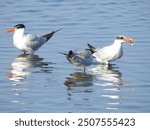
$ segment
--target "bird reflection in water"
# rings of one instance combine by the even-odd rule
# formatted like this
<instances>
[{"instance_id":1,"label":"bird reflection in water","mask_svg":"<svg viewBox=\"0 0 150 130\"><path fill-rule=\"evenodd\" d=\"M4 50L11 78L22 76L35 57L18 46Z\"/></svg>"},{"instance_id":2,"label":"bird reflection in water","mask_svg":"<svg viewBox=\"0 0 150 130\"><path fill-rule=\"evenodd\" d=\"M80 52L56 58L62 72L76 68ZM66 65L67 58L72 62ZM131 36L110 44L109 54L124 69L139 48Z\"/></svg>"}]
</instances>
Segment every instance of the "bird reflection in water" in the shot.
<instances>
[{"instance_id":1,"label":"bird reflection in water","mask_svg":"<svg viewBox=\"0 0 150 130\"><path fill-rule=\"evenodd\" d=\"M70 87L85 87L92 86L93 85L93 81L94 79L92 75L82 72L75 72L71 74L70 75L70 76L66 78L65 82L64 83L67 87L68 85L68 89L70 89Z\"/></svg>"},{"instance_id":2,"label":"bird reflection in water","mask_svg":"<svg viewBox=\"0 0 150 130\"><path fill-rule=\"evenodd\" d=\"M51 72L52 67L48 68L50 67L48 65L51 63L47 62L43 62L43 58L41 58L37 55L26 54L22 54L16 57L11 65L12 66L11 70L8 74L8 76L9 80L13 81L13 85L23 84L22 83L23 81L33 73L49 72L49 71ZM36 69L32 69L35 68L39 68L38 70Z\"/></svg>"},{"instance_id":3,"label":"bird reflection in water","mask_svg":"<svg viewBox=\"0 0 150 130\"><path fill-rule=\"evenodd\" d=\"M103 98L106 98L105 104L106 106L106 110L111 111L119 111L119 107L121 104L128 103L129 91L124 91L128 89L127 87L120 87L123 85L128 82L124 82L122 79L122 74L115 65L109 64L107 65L103 64L102 64L97 66L96 67L91 69L91 73L96 76L97 81L96 81L95 85L97 86L101 86L101 87L103 91L100 92L102 92L101 95Z\"/></svg>"},{"instance_id":4,"label":"bird reflection in water","mask_svg":"<svg viewBox=\"0 0 150 130\"><path fill-rule=\"evenodd\" d=\"M120 73L118 69L117 71L117 67L115 67L111 64L105 65L107 64L101 64L97 66L96 67L91 69L92 74L94 75L99 79L105 82L99 85L104 86L118 86L122 85L123 81L122 83L121 75L122 77L121 71Z\"/></svg>"}]
</instances>

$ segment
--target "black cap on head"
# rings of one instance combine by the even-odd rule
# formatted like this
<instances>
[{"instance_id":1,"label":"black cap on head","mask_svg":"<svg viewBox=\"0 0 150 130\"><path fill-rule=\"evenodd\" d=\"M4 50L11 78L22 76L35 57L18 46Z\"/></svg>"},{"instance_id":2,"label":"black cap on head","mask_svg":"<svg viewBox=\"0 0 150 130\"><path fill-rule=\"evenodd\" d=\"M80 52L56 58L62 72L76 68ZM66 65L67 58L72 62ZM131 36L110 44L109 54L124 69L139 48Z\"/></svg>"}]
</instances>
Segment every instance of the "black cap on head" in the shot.
<instances>
[{"instance_id":1,"label":"black cap on head","mask_svg":"<svg viewBox=\"0 0 150 130\"><path fill-rule=\"evenodd\" d=\"M25 25L23 24L18 24L13 27L17 29L24 28L25 28Z\"/></svg>"},{"instance_id":2,"label":"black cap on head","mask_svg":"<svg viewBox=\"0 0 150 130\"><path fill-rule=\"evenodd\" d=\"M120 39L121 40L125 38L126 37L122 35L118 35L116 38L116 39Z\"/></svg>"},{"instance_id":3,"label":"black cap on head","mask_svg":"<svg viewBox=\"0 0 150 130\"><path fill-rule=\"evenodd\" d=\"M70 59L73 55L73 51L71 49L68 54L68 56Z\"/></svg>"}]
</instances>

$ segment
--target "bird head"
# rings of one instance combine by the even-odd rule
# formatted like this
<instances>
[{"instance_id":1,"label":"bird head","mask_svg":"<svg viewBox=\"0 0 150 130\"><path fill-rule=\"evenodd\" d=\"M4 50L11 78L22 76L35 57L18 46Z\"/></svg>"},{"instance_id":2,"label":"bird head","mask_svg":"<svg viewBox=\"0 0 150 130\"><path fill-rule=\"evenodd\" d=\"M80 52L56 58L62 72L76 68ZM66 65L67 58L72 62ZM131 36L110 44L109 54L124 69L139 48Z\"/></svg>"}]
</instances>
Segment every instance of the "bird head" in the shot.
<instances>
[{"instance_id":1,"label":"bird head","mask_svg":"<svg viewBox=\"0 0 150 130\"><path fill-rule=\"evenodd\" d=\"M135 40L133 38L120 35L119 34L116 38L116 40L118 40L122 43L126 42L129 43L133 43Z\"/></svg>"},{"instance_id":2,"label":"bird head","mask_svg":"<svg viewBox=\"0 0 150 130\"><path fill-rule=\"evenodd\" d=\"M25 29L25 25L23 24L18 24L14 26L14 27L7 30L5 31L8 32L15 32L16 30Z\"/></svg>"}]
</instances>

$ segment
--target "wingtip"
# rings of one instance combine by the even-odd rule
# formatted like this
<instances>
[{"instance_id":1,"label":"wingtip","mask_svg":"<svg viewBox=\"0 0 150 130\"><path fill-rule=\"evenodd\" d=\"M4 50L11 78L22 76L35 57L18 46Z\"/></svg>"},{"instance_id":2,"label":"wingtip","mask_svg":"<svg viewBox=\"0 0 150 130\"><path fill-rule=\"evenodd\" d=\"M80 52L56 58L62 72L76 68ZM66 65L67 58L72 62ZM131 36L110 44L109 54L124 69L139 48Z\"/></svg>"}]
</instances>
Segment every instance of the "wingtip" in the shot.
<instances>
[{"instance_id":1,"label":"wingtip","mask_svg":"<svg viewBox=\"0 0 150 130\"><path fill-rule=\"evenodd\" d=\"M88 43L87 42L88 47L93 49L97 49L95 47Z\"/></svg>"},{"instance_id":2,"label":"wingtip","mask_svg":"<svg viewBox=\"0 0 150 130\"><path fill-rule=\"evenodd\" d=\"M88 43L87 42L87 46L90 48L92 46Z\"/></svg>"},{"instance_id":3,"label":"wingtip","mask_svg":"<svg viewBox=\"0 0 150 130\"><path fill-rule=\"evenodd\" d=\"M65 55L69 55L67 53L61 52L57 52L60 54Z\"/></svg>"},{"instance_id":4,"label":"wingtip","mask_svg":"<svg viewBox=\"0 0 150 130\"><path fill-rule=\"evenodd\" d=\"M55 33L63 29L64 28L61 28L55 31L52 31Z\"/></svg>"},{"instance_id":5,"label":"wingtip","mask_svg":"<svg viewBox=\"0 0 150 130\"><path fill-rule=\"evenodd\" d=\"M89 49L92 53L92 54L97 51L94 51L97 49L91 45L88 43L87 42L87 47L88 45Z\"/></svg>"}]
</instances>

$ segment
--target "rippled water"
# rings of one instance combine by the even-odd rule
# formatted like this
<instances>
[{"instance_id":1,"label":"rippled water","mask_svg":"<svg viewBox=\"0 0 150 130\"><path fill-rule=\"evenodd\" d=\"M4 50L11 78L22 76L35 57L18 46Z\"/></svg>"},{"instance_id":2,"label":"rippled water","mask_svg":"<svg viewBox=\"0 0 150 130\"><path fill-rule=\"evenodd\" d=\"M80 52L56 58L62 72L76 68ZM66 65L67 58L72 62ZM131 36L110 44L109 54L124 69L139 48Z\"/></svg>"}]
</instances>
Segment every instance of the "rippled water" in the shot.
<instances>
[{"instance_id":1,"label":"rippled water","mask_svg":"<svg viewBox=\"0 0 150 130\"><path fill-rule=\"evenodd\" d=\"M0 3L1 6L0 11L0 65L0 112L150 112L150 68L150 13L150 0L123 0L119 1L109 0L84 0L31 0L33 1L25 0L16 1L8 0L1 0ZM99 65L94 61L92 66L86 68L86 74L84 73L82 68L77 68L69 64L65 57L57 52L66 52L71 49L76 50L82 50L87 47L86 43L91 43L95 46L102 47L113 42L114 37L119 34L120 34L132 37L136 39L134 46L130 46L129 44L124 44L124 56L119 60L114 62L110 65ZM33 55L25 55L14 47L12 43L12 34L5 33L5 30L19 23L22 23L26 25L27 33L42 34L61 28L64 29L54 35L51 40Z\"/></svg>"}]
</instances>

